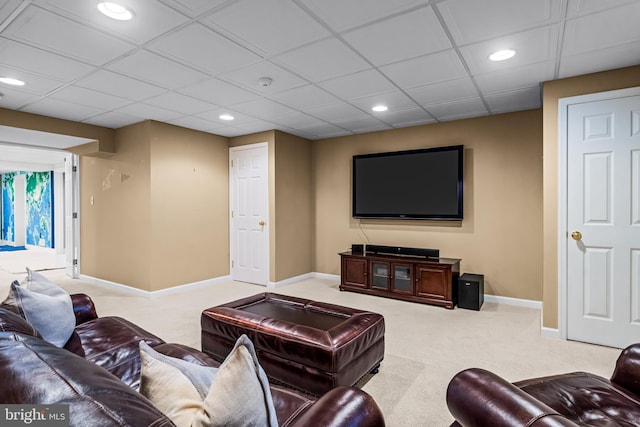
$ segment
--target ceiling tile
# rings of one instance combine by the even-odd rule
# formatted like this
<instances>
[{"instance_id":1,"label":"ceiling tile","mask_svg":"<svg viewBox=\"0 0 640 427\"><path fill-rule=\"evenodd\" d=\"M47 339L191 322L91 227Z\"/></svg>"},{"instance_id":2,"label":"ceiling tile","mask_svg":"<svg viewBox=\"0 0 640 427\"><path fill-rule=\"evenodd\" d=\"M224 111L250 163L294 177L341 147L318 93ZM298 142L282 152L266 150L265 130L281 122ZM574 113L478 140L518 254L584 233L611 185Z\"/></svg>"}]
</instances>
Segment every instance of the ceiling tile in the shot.
<instances>
[{"instance_id":1,"label":"ceiling tile","mask_svg":"<svg viewBox=\"0 0 640 427\"><path fill-rule=\"evenodd\" d=\"M465 78L418 87L412 89L406 90L406 93L420 105L428 105L455 100L478 97L478 92L473 83L469 78Z\"/></svg>"},{"instance_id":2,"label":"ceiling tile","mask_svg":"<svg viewBox=\"0 0 640 427\"><path fill-rule=\"evenodd\" d=\"M14 39L69 56L75 59L95 65L102 65L120 56L133 48L133 45L97 30L77 23L73 21L31 5L24 11L3 31L3 35Z\"/></svg>"},{"instance_id":3,"label":"ceiling tile","mask_svg":"<svg viewBox=\"0 0 640 427\"><path fill-rule=\"evenodd\" d=\"M90 106L102 110L112 110L131 103L131 101L126 99L85 88L71 85L61 89L52 94L50 98L54 99L61 100L76 104Z\"/></svg>"},{"instance_id":4,"label":"ceiling tile","mask_svg":"<svg viewBox=\"0 0 640 427\"><path fill-rule=\"evenodd\" d=\"M274 123L269 122L257 119L252 120L254 121L240 124L236 127L243 130L245 134L261 132L266 131L273 130L275 127Z\"/></svg>"},{"instance_id":5,"label":"ceiling tile","mask_svg":"<svg viewBox=\"0 0 640 427\"><path fill-rule=\"evenodd\" d=\"M348 100L397 90L397 88L385 77L378 71L374 69L364 71L332 79L319 83L320 86L339 97Z\"/></svg>"},{"instance_id":6,"label":"ceiling tile","mask_svg":"<svg viewBox=\"0 0 640 427\"><path fill-rule=\"evenodd\" d=\"M21 110L32 113L45 115L63 119L81 122L93 116L103 113L105 110L83 105L74 104L69 102L50 98L46 98L29 105Z\"/></svg>"},{"instance_id":7,"label":"ceiling tile","mask_svg":"<svg viewBox=\"0 0 640 427\"><path fill-rule=\"evenodd\" d=\"M474 76L476 82L483 94L489 94L536 86L541 82L553 80L555 71L555 61L546 61L537 63L503 70L498 70L494 72L481 74Z\"/></svg>"},{"instance_id":8,"label":"ceiling tile","mask_svg":"<svg viewBox=\"0 0 640 427\"><path fill-rule=\"evenodd\" d=\"M391 15L395 15L403 12L407 10L425 5L425 0L352 0L348 1L340 0L300 0L304 5L333 29L339 32L377 20ZM341 13L335 13L338 9Z\"/></svg>"},{"instance_id":9,"label":"ceiling tile","mask_svg":"<svg viewBox=\"0 0 640 427\"><path fill-rule=\"evenodd\" d=\"M214 9L228 2L230 0L159 0L164 3L181 11L192 18Z\"/></svg>"},{"instance_id":10,"label":"ceiling tile","mask_svg":"<svg viewBox=\"0 0 640 427\"><path fill-rule=\"evenodd\" d=\"M283 91L308 84L306 80L266 60L258 63L254 64L219 75L218 78L227 81L232 82L248 89L249 90L267 95ZM258 79L262 77L267 77L272 79L271 85L266 87L259 84Z\"/></svg>"},{"instance_id":11,"label":"ceiling tile","mask_svg":"<svg viewBox=\"0 0 640 427\"><path fill-rule=\"evenodd\" d=\"M541 91L539 86L535 86L528 88L522 89L515 91L510 91L487 96L485 98L491 110L492 114L498 114L508 112L519 111L538 108L541 108Z\"/></svg>"},{"instance_id":12,"label":"ceiling tile","mask_svg":"<svg viewBox=\"0 0 640 427\"><path fill-rule=\"evenodd\" d=\"M239 41L255 47L268 55L272 55L327 37L331 34L307 14L293 2L278 0L261 0L257 2L249 0L240 0L204 18L203 22L215 28L223 29Z\"/></svg>"},{"instance_id":13,"label":"ceiling tile","mask_svg":"<svg viewBox=\"0 0 640 427\"><path fill-rule=\"evenodd\" d=\"M17 10L19 6L23 3L22 0L5 0L0 3L0 25L13 13Z\"/></svg>"},{"instance_id":14,"label":"ceiling tile","mask_svg":"<svg viewBox=\"0 0 640 427\"><path fill-rule=\"evenodd\" d=\"M251 101L239 104L233 106L233 109L254 117L259 117L268 121L278 121L275 119L293 115L299 112L295 110L270 100L262 98L258 98Z\"/></svg>"},{"instance_id":15,"label":"ceiling tile","mask_svg":"<svg viewBox=\"0 0 640 427\"><path fill-rule=\"evenodd\" d=\"M15 78L23 81L26 84L22 86L10 86L13 89L23 92L39 95L44 95L49 92L64 85L64 83L59 81L48 78L44 76L31 73L26 71L18 70L1 65L0 66L0 76ZM9 86L1 83L0 83L0 90Z\"/></svg>"},{"instance_id":16,"label":"ceiling tile","mask_svg":"<svg viewBox=\"0 0 640 427\"><path fill-rule=\"evenodd\" d=\"M258 95L247 91L238 87L214 78L202 81L192 85L182 88L178 92L218 105L227 105L232 106L236 104L246 102L258 98Z\"/></svg>"},{"instance_id":17,"label":"ceiling tile","mask_svg":"<svg viewBox=\"0 0 640 427\"><path fill-rule=\"evenodd\" d=\"M208 132L218 126L217 125L206 119L194 116L185 116L170 120L169 123L187 128L192 129Z\"/></svg>"},{"instance_id":18,"label":"ceiling tile","mask_svg":"<svg viewBox=\"0 0 640 427\"><path fill-rule=\"evenodd\" d=\"M447 37L431 7L420 9L352 31L343 35L344 39L375 65L379 66L447 49L452 47Z\"/></svg>"},{"instance_id":19,"label":"ceiling tile","mask_svg":"<svg viewBox=\"0 0 640 427\"><path fill-rule=\"evenodd\" d=\"M484 104L480 98L471 98L473 99L468 99L426 106L426 109L437 119L441 121L460 119L485 115L489 113Z\"/></svg>"},{"instance_id":20,"label":"ceiling tile","mask_svg":"<svg viewBox=\"0 0 640 427\"><path fill-rule=\"evenodd\" d=\"M436 121L431 115L421 108L413 108L409 109L387 111L384 115L379 115L380 120L394 127L404 127L417 124L431 123Z\"/></svg>"},{"instance_id":21,"label":"ceiling tile","mask_svg":"<svg viewBox=\"0 0 640 427\"><path fill-rule=\"evenodd\" d=\"M350 132L340 127L327 123L323 123L310 126L298 127L295 128L306 134L315 136L314 139L321 138L327 138L349 134Z\"/></svg>"},{"instance_id":22,"label":"ceiling tile","mask_svg":"<svg viewBox=\"0 0 640 427\"><path fill-rule=\"evenodd\" d=\"M152 43L149 48L179 61L184 62L210 75L214 75L260 61L261 57L220 35L200 24L194 23L170 34Z\"/></svg>"},{"instance_id":23,"label":"ceiling tile","mask_svg":"<svg viewBox=\"0 0 640 427\"><path fill-rule=\"evenodd\" d=\"M121 108L117 111L130 115L139 117L142 119L146 120L167 121L181 116L181 114L171 111L142 103L134 103Z\"/></svg>"},{"instance_id":24,"label":"ceiling tile","mask_svg":"<svg viewBox=\"0 0 640 427\"><path fill-rule=\"evenodd\" d=\"M308 114L330 122L347 118L352 117L365 116L366 114L360 109L346 103L341 103L339 104L334 104L307 110Z\"/></svg>"},{"instance_id":25,"label":"ceiling tile","mask_svg":"<svg viewBox=\"0 0 640 427\"><path fill-rule=\"evenodd\" d=\"M637 42L595 51L586 52L577 55L565 56L561 59L558 78L564 78L588 73L599 72L612 69L638 65L638 58L640 58L640 42Z\"/></svg>"},{"instance_id":26,"label":"ceiling tile","mask_svg":"<svg viewBox=\"0 0 640 427\"><path fill-rule=\"evenodd\" d=\"M222 107L218 107L214 109L194 115L196 117L209 121L212 125L217 127L224 126L231 126L236 127L239 125L250 123L256 120L255 118L237 111ZM223 114L231 114L235 119L231 121L226 121L219 118Z\"/></svg>"},{"instance_id":27,"label":"ceiling tile","mask_svg":"<svg viewBox=\"0 0 640 427\"><path fill-rule=\"evenodd\" d=\"M38 4L69 18L93 26L120 38L125 39L137 45L143 44L184 23L189 19L184 15L156 1L138 0L127 0L126 5L134 11L134 18L129 21L120 21L109 18L97 10L97 1L59 0L33 0Z\"/></svg>"},{"instance_id":28,"label":"ceiling tile","mask_svg":"<svg viewBox=\"0 0 640 427\"><path fill-rule=\"evenodd\" d=\"M388 111L413 108L419 106L403 92L397 91L395 92L387 93L368 97L360 98L349 102L363 110L375 115L383 115L387 112L375 113L370 109L375 105L380 104L386 105L389 109Z\"/></svg>"},{"instance_id":29,"label":"ceiling tile","mask_svg":"<svg viewBox=\"0 0 640 427\"><path fill-rule=\"evenodd\" d=\"M623 5L637 3L637 0L605 0L607 1L599 0L568 0L567 14L567 18L570 18L587 14L591 14Z\"/></svg>"},{"instance_id":30,"label":"ceiling tile","mask_svg":"<svg viewBox=\"0 0 640 427\"><path fill-rule=\"evenodd\" d=\"M535 29L483 42L465 46L459 49L473 74L492 72L555 59L557 53L559 34L558 25ZM488 59L492 53L502 49L512 49L516 51L516 55L508 60L495 62Z\"/></svg>"},{"instance_id":31,"label":"ceiling tile","mask_svg":"<svg viewBox=\"0 0 640 427\"><path fill-rule=\"evenodd\" d=\"M393 128L391 126L374 117L370 116L362 116L360 117L350 117L343 120L336 120L334 123L340 127L356 133L376 131L389 129Z\"/></svg>"},{"instance_id":32,"label":"ceiling tile","mask_svg":"<svg viewBox=\"0 0 640 427\"><path fill-rule=\"evenodd\" d=\"M123 75L105 70L100 70L75 83L76 85L99 91L135 101L140 101L161 93L165 90L157 86L152 85L136 79L133 79Z\"/></svg>"},{"instance_id":33,"label":"ceiling tile","mask_svg":"<svg viewBox=\"0 0 640 427\"><path fill-rule=\"evenodd\" d=\"M67 82L79 77L84 74L88 73L96 68L89 65L50 53L44 50L8 40L0 40L0 64L10 67L27 71L37 74L45 75L54 79Z\"/></svg>"},{"instance_id":34,"label":"ceiling tile","mask_svg":"<svg viewBox=\"0 0 640 427\"><path fill-rule=\"evenodd\" d=\"M300 129L311 127L314 126L318 126L326 124L325 121L309 115L304 113L297 112L293 112L293 113L286 115L281 116L273 121L279 125L284 126L291 128Z\"/></svg>"},{"instance_id":35,"label":"ceiling tile","mask_svg":"<svg viewBox=\"0 0 640 427\"><path fill-rule=\"evenodd\" d=\"M273 58L273 62L289 68L295 72L315 82L329 79L344 75L350 74L370 68L370 65L342 42L335 38L331 38L294 50Z\"/></svg>"},{"instance_id":36,"label":"ceiling tile","mask_svg":"<svg viewBox=\"0 0 640 427\"><path fill-rule=\"evenodd\" d=\"M213 109L211 108L216 105L206 102L188 96L173 92L166 92L158 96L147 99L143 102L146 104L181 113L187 115L194 114Z\"/></svg>"},{"instance_id":37,"label":"ceiling tile","mask_svg":"<svg viewBox=\"0 0 640 427\"><path fill-rule=\"evenodd\" d=\"M454 50L446 51L417 58L382 67L381 66L380 71L393 81L396 85L402 89L407 89L465 77L467 74L461 62Z\"/></svg>"},{"instance_id":38,"label":"ceiling tile","mask_svg":"<svg viewBox=\"0 0 640 427\"><path fill-rule=\"evenodd\" d=\"M144 119L140 117L116 111L112 111L94 116L84 121L85 123L116 129L143 121Z\"/></svg>"},{"instance_id":39,"label":"ceiling tile","mask_svg":"<svg viewBox=\"0 0 640 427\"><path fill-rule=\"evenodd\" d=\"M319 107L332 104L336 104L340 102L339 99L314 85L305 85L307 86L300 87L276 94L270 97L272 99L278 102L297 109L306 109Z\"/></svg>"},{"instance_id":40,"label":"ceiling tile","mask_svg":"<svg viewBox=\"0 0 640 427\"><path fill-rule=\"evenodd\" d=\"M579 18L568 20L565 26L564 41L562 53L568 55L617 46L627 43L640 41L640 2L636 1L632 4L614 9L609 10L593 15L584 16Z\"/></svg>"},{"instance_id":41,"label":"ceiling tile","mask_svg":"<svg viewBox=\"0 0 640 427\"><path fill-rule=\"evenodd\" d=\"M0 89L0 93L3 95L0 98L0 108L15 109L20 109L24 106L31 103L35 102L39 99L39 95L19 91L3 85Z\"/></svg>"},{"instance_id":42,"label":"ceiling tile","mask_svg":"<svg viewBox=\"0 0 640 427\"><path fill-rule=\"evenodd\" d=\"M202 73L152 53L144 50L140 50L126 57L108 65L106 68L155 84L167 89L171 90L183 87L201 80L208 77Z\"/></svg>"},{"instance_id":43,"label":"ceiling tile","mask_svg":"<svg viewBox=\"0 0 640 427\"><path fill-rule=\"evenodd\" d=\"M440 12L457 44L466 44L494 38L523 30L559 22L561 18L563 2L555 0L485 0L481 1L473 0L447 0L435 5Z\"/></svg>"}]
</instances>

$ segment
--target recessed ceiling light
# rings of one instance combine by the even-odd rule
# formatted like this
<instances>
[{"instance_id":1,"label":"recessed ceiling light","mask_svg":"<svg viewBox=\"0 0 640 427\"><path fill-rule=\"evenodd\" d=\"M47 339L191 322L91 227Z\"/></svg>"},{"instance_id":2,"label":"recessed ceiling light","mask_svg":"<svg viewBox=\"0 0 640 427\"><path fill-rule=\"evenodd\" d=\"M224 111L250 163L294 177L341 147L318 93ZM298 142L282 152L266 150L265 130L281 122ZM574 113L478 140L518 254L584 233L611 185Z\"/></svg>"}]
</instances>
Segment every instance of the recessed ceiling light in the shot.
<instances>
[{"instance_id":1,"label":"recessed ceiling light","mask_svg":"<svg viewBox=\"0 0 640 427\"><path fill-rule=\"evenodd\" d=\"M218 117L222 120L226 120L227 121L234 120L234 116L233 116L229 114L223 114Z\"/></svg>"},{"instance_id":2,"label":"recessed ceiling light","mask_svg":"<svg viewBox=\"0 0 640 427\"><path fill-rule=\"evenodd\" d=\"M383 112L388 110L388 107L385 105L377 105L373 107L372 106L372 110L376 112Z\"/></svg>"},{"instance_id":3,"label":"recessed ceiling light","mask_svg":"<svg viewBox=\"0 0 640 427\"><path fill-rule=\"evenodd\" d=\"M110 2L100 2L98 6L99 11L105 15L113 19L125 21L130 20L135 16L132 10L126 7L116 3Z\"/></svg>"},{"instance_id":4,"label":"recessed ceiling light","mask_svg":"<svg viewBox=\"0 0 640 427\"><path fill-rule=\"evenodd\" d=\"M516 54L515 50L507 49L503 50L497 51L490 55L489 58L492 61L501 61L506 60L511 58Z\"/></svg>"},{"instance_id":5,"label":"recessed ceiling light","mask_svg":"<svg viewBox=\"0 0 640 427\"><path fill-rule=\"evenodd\" d=\"M25 84L25 82L14 78L8 77L0 77L0 82L3 83L10 85L19 86L24 86Z\"/></svg>"}]
</instances>

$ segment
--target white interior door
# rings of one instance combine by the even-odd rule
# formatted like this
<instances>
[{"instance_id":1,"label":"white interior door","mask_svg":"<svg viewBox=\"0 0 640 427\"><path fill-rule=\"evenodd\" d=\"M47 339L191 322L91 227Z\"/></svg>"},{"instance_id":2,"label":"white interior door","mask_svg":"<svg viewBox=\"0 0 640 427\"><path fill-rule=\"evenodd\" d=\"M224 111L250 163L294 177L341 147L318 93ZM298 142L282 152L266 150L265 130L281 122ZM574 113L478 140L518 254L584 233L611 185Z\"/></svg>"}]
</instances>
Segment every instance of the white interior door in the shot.
<instances>
[{"instance_id":1,"label":"white interior door","mask_svg":"<svg viewBox=\"0 0 640 427\"><path fill-rule=\"evenodd\" d=\"M268 196L268 156L267 143L261 143L244 146L230 148L230 178L231 222L230 227L231 275L232 279L266 286L268 282L269 250Z\"/></svg>"},{"instance_id":2,"label":"white interior door","mask_svg":"<svg viewBox=\"0 0 640 427\"><path fill-rule=\"evenodd\" d=\"M640 96L636 95L567 105L567 185L566 200L567 226L566 231L567 339L621 348L640 340Z\"/></svg>"}]
</instances>

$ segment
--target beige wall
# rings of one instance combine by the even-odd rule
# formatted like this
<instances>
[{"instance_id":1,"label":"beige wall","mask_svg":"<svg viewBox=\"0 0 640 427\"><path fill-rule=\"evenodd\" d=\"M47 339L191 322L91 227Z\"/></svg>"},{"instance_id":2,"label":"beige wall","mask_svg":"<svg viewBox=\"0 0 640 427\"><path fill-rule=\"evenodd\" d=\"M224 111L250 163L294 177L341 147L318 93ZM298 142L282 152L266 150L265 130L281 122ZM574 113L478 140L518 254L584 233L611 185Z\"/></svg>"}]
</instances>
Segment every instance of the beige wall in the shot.
<instances>
[{"instance_id":1,"label":"beige wall","mask_svg":"<svg viewBox=\"0 0 640 427\"><path fill-rule=\"evenodd\" d=\"M440 249L441 257L462 258L461 271L485 274L485 291L490 294L534 300L542 300L542 114L541 109L514 113L322 140L313 143L313 181L315 196L315 271L338 275L340 271L338 252L349 249L352 242L434 248ZM351 163L352 155L461 144L465 146L464 220L460 222L386 220L359 220L351 218Z\"/></svg>"},{"instance_id":2,"label":"beige wall","mask_svg":"<svg viewBox=\"0 0 640 427\"><path fill-rule=\"evenodd\" d=\"M80 273L86 275L147 290L151 290L150 269L150 238L151 234L150 219L150 132L151 122L145 122L118 129L116 141L116 154L108 158L80 157Z\"/></svg>"},{"instance_id":3,"label":"beige wall","mask_svg":"<svg viewBox=\"0 0 640 427\"><path fill-rule=\"evenodd\" d=\"M187 283L191 283L229 274L229 242L228 225L229 221L228 172L228 138L156 122L151 122L150 162L151 166L150 183L150 290L156 290Z\"/></svg>"},{"instance_id":4,"label":"beige wall","mask_svg":"<svg viewBox=\"0 0 640 427\"><path fill-rule=\"evenodd\" d=\"M640 66L636 66L605 72L559 80L544 83L543 92L543 137L544 161L543 165L544 177L544 225L543 229L544 245L544 272L543 326L551 328L558 328L558 195L558 172L559 168L558 159L559 155L558 138L558 99L574 96L632 87L640 86Z\"/></svg>"},{"instance_id":5,"label":"beige wall","mask_svg":"<svg viewBox=\"0 0 640 427\"><path fill-rule=\"evenodd\" d=\"M311 141L281 132L276 132L275 157L275 212L276 236L275 255L276 261L273 281L278 281L312 272L312 202L313 198L311 180Z\"/></svg>"},{"instance_id":6,"label":"beige wall","mask_svg":"<svg viewBox=\"0 0 640 427\"><path fill-rule=\"evenodd\" d=\"M121 128L117 131L116 154L107 158L81 157L81 254L80 265L82 274L150 291L208 279L228 274L228 147L227 138L151 121Z\"/></svg>"}]
</instances>

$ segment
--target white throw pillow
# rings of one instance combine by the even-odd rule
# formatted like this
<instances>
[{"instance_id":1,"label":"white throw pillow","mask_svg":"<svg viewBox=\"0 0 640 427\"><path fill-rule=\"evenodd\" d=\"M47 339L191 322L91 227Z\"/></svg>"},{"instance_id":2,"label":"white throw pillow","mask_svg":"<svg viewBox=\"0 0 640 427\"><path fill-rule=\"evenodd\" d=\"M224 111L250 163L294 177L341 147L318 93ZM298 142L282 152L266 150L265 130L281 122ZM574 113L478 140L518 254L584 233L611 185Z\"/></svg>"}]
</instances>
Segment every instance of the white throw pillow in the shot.
<instances>
[{"instance_id":1,"label":"white throw pillow","mask_svg":"<svg viewBox=\"0 0 640 427\"><path fill-rule=\"evenodd\" d=\"M267 377L258 362L253 345L246 335L241 335L230 353L219 368L205 367L158 353L145 343L140 342L141 356L141 373L140 392L179 427L242 426L264 426L277 427L278 423Z\"/></svg>"},{"instance_id":2,"label":"white throw pillow","mask_svg":"<svg viewBox=\"0 0 640 427\"><path fill-rule=\"evenodd\" d=\"M43 275L27 268L27 279L21 284L17 280L11 284L9 294L2 305L18 313L34 327L45 340L59 347L63 347L68 341L74 330L76 322L71 298L67 292L56 285Z\"/></svg>"}]
</instances>

